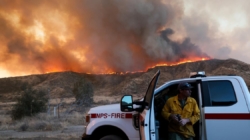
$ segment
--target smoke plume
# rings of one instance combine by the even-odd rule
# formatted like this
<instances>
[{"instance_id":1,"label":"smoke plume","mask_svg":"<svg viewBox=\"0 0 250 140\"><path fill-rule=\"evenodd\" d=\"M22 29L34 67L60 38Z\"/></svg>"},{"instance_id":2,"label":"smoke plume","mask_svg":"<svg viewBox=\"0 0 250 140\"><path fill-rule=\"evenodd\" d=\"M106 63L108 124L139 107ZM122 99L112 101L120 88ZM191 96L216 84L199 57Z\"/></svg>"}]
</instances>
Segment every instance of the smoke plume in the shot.
<instances>
[{"instance_id":1,"label":"smoke plume","mask_svg":"<svg viewBox=\"0 0 250 140\"><path fill-rule=\"evenodd\" d=\"M170 38L174 33L170 26L183 15L183 6L180 1L176 0L127 0L123 1L117 0L76 0L72 1L66 0L54 0L50 1L46 0L27 0L23 1L19 0L0 0L0 42L1 49L0 58L0 67L14 74L27 73L27 74L51 72L56 71L67 71L69 70L78 72L103 73L115 71L120 72L144 70L159 63L173 63L194 58L210 58L207 54L203 53L199 47L190 41L192 40L188 38L182 40L174 40Z\"/></svg>"}]
</instances>

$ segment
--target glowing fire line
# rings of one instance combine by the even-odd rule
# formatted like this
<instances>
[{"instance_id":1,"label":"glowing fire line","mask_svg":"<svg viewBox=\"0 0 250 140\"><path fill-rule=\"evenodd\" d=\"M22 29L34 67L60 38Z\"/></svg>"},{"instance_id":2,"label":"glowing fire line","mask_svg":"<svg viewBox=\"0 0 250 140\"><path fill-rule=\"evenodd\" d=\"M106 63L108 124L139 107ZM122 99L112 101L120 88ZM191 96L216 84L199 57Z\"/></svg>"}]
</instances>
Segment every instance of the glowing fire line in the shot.
<instances>
[{"instance_id":1,"label":"glowing fire line","mask_svg":"<svg viewBox=\"0 0 250 140\"><path fill-rule=\"evenodd\" d=\"M114 74L121 75L128 74L139 73L144 72L149 69L156 68L154 67L167 66L174 66L182 64L194 62L201 61L209 60L209 58L200 58L202 59L188 60L184 60L179 62L168 64L169 63L157 64L156 65L152 67L148 67L145 71L139 71L129 72L131 71L123 72L113 72L101 73L96 74L98 75L116 75ZM92 73L86 73L89 74L94 74Z\"/></svg>"}]
</instances>

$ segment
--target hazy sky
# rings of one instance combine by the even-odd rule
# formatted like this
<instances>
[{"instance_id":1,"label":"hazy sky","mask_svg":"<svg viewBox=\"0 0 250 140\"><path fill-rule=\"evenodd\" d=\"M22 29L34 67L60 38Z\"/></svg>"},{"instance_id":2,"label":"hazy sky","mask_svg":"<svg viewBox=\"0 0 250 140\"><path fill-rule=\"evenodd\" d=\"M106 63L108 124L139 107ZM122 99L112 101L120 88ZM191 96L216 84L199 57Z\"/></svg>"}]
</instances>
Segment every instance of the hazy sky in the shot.
<instances>
[{"instance_id":1,"label":"hazy sky","mask_svg":"<svg viewBox=\"0 0 250 140\"><path fill-rule=\"evenodd\" d=\"M153 0L76 0L0 0L0 77L4 77L60 71L71 71L92 73L96 73L136 71L143 71L150 67L160 64L174 64L180 62L189 60L193 61L212 58L224 59L231 58L237 59L250 64L250 56L248 53L250 49L250 28L249 24L250 14L250 1L246 0L240 0L236 1L230 0Z\"/></svg>"}]
</instances>

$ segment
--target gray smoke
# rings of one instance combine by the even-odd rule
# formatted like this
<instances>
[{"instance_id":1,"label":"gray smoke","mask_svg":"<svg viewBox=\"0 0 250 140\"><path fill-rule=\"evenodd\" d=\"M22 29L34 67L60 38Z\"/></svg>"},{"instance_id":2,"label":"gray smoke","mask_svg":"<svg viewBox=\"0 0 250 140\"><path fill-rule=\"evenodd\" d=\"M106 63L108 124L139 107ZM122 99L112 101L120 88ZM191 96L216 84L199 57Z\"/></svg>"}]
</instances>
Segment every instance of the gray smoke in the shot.
<instances>
[{"instance_id":1,"label":"gray smoke","mask_svg":"<svg viewBox=\"0 0 250 140\"><path fill-rule=\"evenodd\" d=\"M174 21L181 17L183 8L179 1L171 0L128 0L124 1L116 0L76 0L72 1L64 0L55 0L51 1L43 0L30 0L22 1L14 0L10 1L6 0L0 0L0 38L1 52L5 54L0 56L0 66L14 73L18 73L22 72L33 73L51 71L58 71L71 70L81 72L100 73L110 71L116 71L121 72L143 70L150 66L154 66L160 62L177 62L185 58L190 59L195 56L198 57L210 57L201 51L198 46L193 43L188 38L183 41L177 42L169 38L174 32L170 27ZM31 27L38 27L44 32L43 39L37 39L34 35L36 31Z\"/></svg>"}]
</instances>

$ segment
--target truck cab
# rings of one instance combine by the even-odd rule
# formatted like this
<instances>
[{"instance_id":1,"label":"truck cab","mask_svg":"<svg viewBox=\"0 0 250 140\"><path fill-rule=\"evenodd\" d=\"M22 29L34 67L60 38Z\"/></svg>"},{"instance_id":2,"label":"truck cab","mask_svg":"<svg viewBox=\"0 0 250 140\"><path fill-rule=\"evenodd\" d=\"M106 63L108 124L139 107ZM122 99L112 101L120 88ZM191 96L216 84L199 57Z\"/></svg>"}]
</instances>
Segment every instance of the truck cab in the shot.
<instances>
[{"instance_id":1,"label":"truck cab","mask_svg":"<svg viewBox=\"0 0 250 140\"><path fill-rule=\"evenodd\" d=\"M174 80L167 82L156 89L155 88L160 72L159 70L154 76L142 101L133 101L133 97L130 95L124 95L121 100L120 105L121 112L137 112L138 116L136 121L139 129L139 139L144 140L163 140L168 138L167 130L168 123L161 115L162 109L166 102L169 98L178 94L177 87L180 82L187 82L193 86L191 98L192 97L196 100L201 112L200 119L193 127L196 135L194 140L213 140L218 139L223 140L250 139L249 129L250 131L250 97L248 89L242 77L238 76L207 76L203 73L197 73L189 78Z\"/></svg>"}]
</instances>

